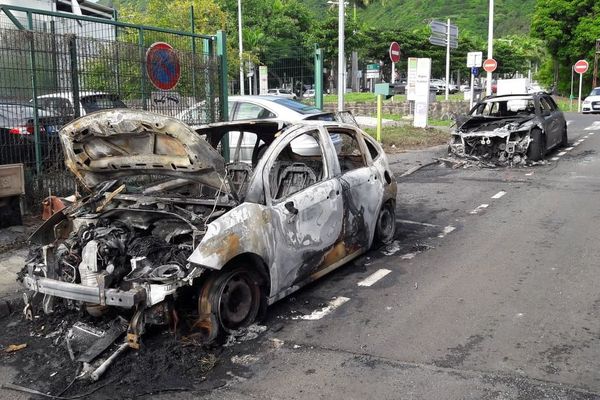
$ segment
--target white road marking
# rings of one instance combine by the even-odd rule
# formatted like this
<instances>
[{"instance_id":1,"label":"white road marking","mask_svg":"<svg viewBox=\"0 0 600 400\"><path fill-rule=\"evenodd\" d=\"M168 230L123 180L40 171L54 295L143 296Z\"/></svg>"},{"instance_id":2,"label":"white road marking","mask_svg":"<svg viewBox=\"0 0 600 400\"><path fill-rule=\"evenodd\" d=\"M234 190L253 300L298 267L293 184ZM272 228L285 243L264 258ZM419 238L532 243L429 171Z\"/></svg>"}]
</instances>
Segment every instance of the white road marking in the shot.
<instances>
[{"instance_id":1,"label":"white road marking","mask_svg":"<svg viewBox=\"0 0 600 400\"><path fill-rule=\"evenodd\" d=\"M552 156L551 161L555 161L559 160L559 157L553 157Z\"/></svg>"},{"instance_id":2,"label":"white road marking","mask_svg":"<svg viewBox=\"0 0 600 400\"><path fill-rule=\"evenodd\" d=\"M574 147L578 146L580 143L581 142L577 142L573 144Z\"/></svg>"},{"instance_id":3,"label":"white road marking","mask_svg":"<svg viewBox=\"0 0 600 400\"><path fill-rule=\"evenodd\" d=\"M438 225L431 224L422 222L408 220L400 219L396 219L396 223L397 222L405 224L410 224L426 226L431 227L437 227Z\"/></svg>"},{"instance_id":4,"label":"white road marking","mask_svg":"<svg viewBox=\"0 0 600 400\"><path fill-rule=\"evenodd\" d=\"M451 225L444 227L443 231L438 235L439 238L443 238L447 235L452 232L456 229L454 226L449 226Z\"/></svg>"},{"instance_id":5,"label":"white road marking","mask_svg":"<svg viewBox=\"0 0 600 400\"><path fill-rule=\"evenodd\" d=\"M326 316L345 303L351 299L341 296L330 301L327 306L323 307L322 309L313 311L311 314L299 316L300 317L293 317L293 319L314 320L319 320Z\"/></svg>"},{"instance_id":6,"label":"white road marking","mask_svg":"<svg viewBox=\"0 0 600 400\"><path fill-rule=\"evenodd\" d=\"M565 121L567 122L567 126L568 126L574 121L570 120L567 120L569 121Z\"/></svg>"},{"instance_id":7,"label":"white road marking","mask_svg":"<svg viewBox=\"0 0 600 400\"><path fill-rule=\"evenodd\" d=\"M379 269L379 270L369 276L356 284L359 286L369 287L387 275L391 272L391 270L385 269Z\"/></svg>"},{"instance_id":8,"label":"white road marking","mask_svg":"<svg viewBox=\"0 0 600 400\"><path fill-rule=\"evenodd\" d=\"M583 139L587 139L588 137L588 135L587 135L582 138Z\"/></svg>"},{"instance_id":9,"label":"white road marking","mask_svg":"<svg viewBox=\"0 0 600 400\"><path fill-rule=\"evenodd\" d=\"M570 151L574 148L573 147L569 147L564 150L566 151Z\"/></svg>"},{"instance_id":10,"label":"white road marking","mask_svg":"<svg viewBox=\"0 0 600 400\"><path fill-rule=\"evenodd\" d=\"M490 205L488 204L482 204L475 209L470 212L470 214L477 214L482 210L488 207Z\"/></svg>"},{"instance_id":11,"label":"white road marking","mask_svg":"<svg viewBox=\"0 0 600 400\"><path fill-rule=\"evenodd\" d=\"M415 252L411 252L413 253L408 253L401 256L401 257L399 258L407 260L412 259L418 254Z\"/></svg>"},{"instance_id":12,"label":"white road marking","mask_svg":"<svg viewBox=\"0 0 600 400\"><path fill-rule=\"evenodd\" d=\"M587 135L591 136L595 134L595 132L591 132Z\"/></svg>"},{"instance_id":13,"label":"white road marking","mask_svg":"<svg viewBox=\"0 0 600 400\"><path fill-rule=\"evenodd\" d=\"M600 130L600 121L594 121L593 124L585 128L584 130Z\"/></svg>"},{"instance_id":14,"label":"white road marking","mask_svg":"<svg viewBox=\"0 0 600 400\"><path fill-rule=\"evenodd\" d=\"M559 158L560 157L565 155L566 153L566 151L561 151L563 152L558 153Z\"/></svg>"},{"instance_id":15,"label":"white road marking","mask_svg":"<svg viewBox=\"0 0 600 400\"><path fill-rule=\"evenodd\" d=\"M534 172L530 172L525 174L526 176L530 176L534 175Z\"/></svg>"},{"instance_id":16,"label":"white road marking","mask_svg":"<svg viewBox=\"0 0 600 400\"><path fill-rule=\"evenodd\" d=\"M506 193L505 191L501 191L497 193L490 198L494 199L498 199L504 196Z\"/></svg>"}]
</instances>

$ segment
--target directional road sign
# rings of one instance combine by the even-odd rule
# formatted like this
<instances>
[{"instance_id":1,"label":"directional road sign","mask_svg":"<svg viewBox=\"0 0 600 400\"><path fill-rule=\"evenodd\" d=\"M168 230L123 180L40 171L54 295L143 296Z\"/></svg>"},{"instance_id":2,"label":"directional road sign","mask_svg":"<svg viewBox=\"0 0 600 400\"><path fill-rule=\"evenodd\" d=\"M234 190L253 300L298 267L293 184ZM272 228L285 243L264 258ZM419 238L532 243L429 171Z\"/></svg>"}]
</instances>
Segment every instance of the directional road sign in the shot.
<instances>
[{"instance_id":1,"label":"directional road sign","mask_svg":"<svg viewBox=\"0 0 600 400\"><path fill-rule=\"evenodd\" d=\"M586 73L589 67L589 65L587 61L585 60L580 60L576 62L573 68L576 73L582 74Z\"/></svg>"},{"instance_id":2,"label":"directional road sign","mask_svg":"<svg viewBox=\"0 0 600 400\"><path fill-rule=\"evenodd\" d=\"M156 42L149 47L146 54L146 67L147 75L149 79L155 87L161 90L170 90L176 86L181 76L179 57L171 45L163 42Z\"/></svg>"}]
</instances>

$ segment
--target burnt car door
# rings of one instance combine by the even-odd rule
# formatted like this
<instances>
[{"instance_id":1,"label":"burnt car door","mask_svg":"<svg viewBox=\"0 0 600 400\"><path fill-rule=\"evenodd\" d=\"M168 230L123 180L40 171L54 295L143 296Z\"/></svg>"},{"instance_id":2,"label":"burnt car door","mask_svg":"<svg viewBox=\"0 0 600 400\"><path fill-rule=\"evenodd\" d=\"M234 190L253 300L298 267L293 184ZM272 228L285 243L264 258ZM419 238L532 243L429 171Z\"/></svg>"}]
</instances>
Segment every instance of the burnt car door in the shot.
<instances>
[{"instance_id":1,"label":"burnt car door","mask_svg":"<svg viewBox=\"0 0 600 400\"><path fill-rule=\"evenodd\" d=\"M337 130L330 130L331 138L336 151L339 168L339 177L341 185L344 204L344 218L343 237L345 249L348 254L352 254L363 249L368 248L381 203L383 188L382 180L376 168L369 163L366 146L359 133L351 129Z\"/></svg>"},{"instance_id":2,"label":"burnt car door","mask_svg":"<svg viewBox=\"0 0 600 400\"><path fill-rule=\"evenodd\" d=\"M306 127L291 132L270 151L262 174L265 191L265 200L270 209L274 234L275 252L271 270L271 282L277 287L276 291L281 292L318 277L320 271L329 264L342 230L343 204L340 181L333 175L331 167L334 160L333 150L325 131L317 127Z\"/></svg>"},{"instance_id":3,"label":"burnt car door","mask_svg":"<svg viewBox=\"0 0 600 400\"><path fill-rule=\"evenodd\" d=\"M549 149L558 145L562 139L562 131L564 127L564 118L562 118L562 113L552 106L552 105L545 96L540 96L539 99L540 112L544 125L546 133L546 148Z\"/></svg>"}]
</instances>

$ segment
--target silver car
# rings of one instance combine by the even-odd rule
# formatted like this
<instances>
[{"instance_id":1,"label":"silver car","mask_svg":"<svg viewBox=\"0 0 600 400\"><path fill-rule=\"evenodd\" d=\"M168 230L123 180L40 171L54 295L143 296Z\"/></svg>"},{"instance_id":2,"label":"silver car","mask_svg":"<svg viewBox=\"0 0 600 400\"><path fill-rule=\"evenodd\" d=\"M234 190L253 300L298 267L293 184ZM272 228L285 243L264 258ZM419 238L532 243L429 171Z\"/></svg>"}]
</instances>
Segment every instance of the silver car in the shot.
<instances>
[{"instance_id":1,"label":"silver car","mask_svg":"<svg viewBox=\"0 0 600 400\"><path fill-rule=\"evenodd\" d=\"M130 316L126 341L136 349L146 324L167 324L182 308L194 309L194 326L210 339L248 325L260 317L265 307L366 252L374 244L392 241L395 231L396 183L382 147L357 127L333 122L306 121L284 127L277 121L254 121L205 126L201 136L179 120L147 112L122 109L95 113L71 122L60 131L67 167L88 191L71 206L55 214L32 237L33 253L19 277L28 291L26 311L32 316L38 303L49 313L57 300L97 316L112 308ZM251 132L267 146L252 164L226 163L214 147L231 131ZM344 145L337 151L330 137L339 135ZM32 300L38 296L44 297L42 303Z\"/></svg>"}]
</instances>

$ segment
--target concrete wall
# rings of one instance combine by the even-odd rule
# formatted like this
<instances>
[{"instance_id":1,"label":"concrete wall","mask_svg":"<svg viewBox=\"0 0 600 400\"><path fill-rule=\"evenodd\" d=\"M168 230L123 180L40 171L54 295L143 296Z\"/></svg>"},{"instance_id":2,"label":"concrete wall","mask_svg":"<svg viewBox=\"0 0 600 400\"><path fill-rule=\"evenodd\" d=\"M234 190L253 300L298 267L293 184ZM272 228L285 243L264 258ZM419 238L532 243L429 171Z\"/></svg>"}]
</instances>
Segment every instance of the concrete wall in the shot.
<instances>
[{"instance_id":1,"label":"concrete wall","mask_svg":"<svg viewBox=\"0 0 600 400\"><path fill-rule=\"evenodd\" d=\"M469 110L469 103L458 101L437 101L429 104L429 118L440 119L448 119L453 114L466 114ZM383 114L412 115L414 106L411 102L405 101L401 102L389 100L385 100L383 106ZM377 111L376 101L371 102L364 102L346 103L345 111L349 111L356 115L376 115ZM337 104L324 104L324 111L333 112L337 112Z\"/></svg>"}]
</instances>

